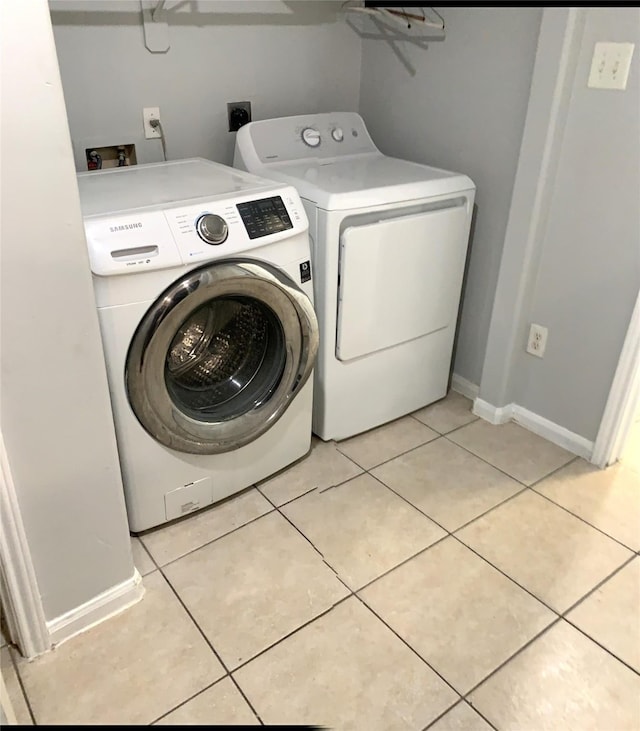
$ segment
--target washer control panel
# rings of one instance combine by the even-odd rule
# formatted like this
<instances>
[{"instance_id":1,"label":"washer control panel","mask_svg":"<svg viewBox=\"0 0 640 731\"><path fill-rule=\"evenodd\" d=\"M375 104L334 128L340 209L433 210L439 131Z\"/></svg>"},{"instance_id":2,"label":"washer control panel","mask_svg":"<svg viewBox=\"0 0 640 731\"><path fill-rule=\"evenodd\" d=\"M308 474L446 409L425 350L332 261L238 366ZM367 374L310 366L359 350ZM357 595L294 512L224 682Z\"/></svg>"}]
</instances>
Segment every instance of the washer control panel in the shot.
<instances>
[{"instance_id":1,"label":"washer control panel","mask_svg":"<svg viewBox=\"0 0 640 731\"><path fill-rule=\"evenodd\" d=\"M271 244L308 231L308 220L298 193L292 186L268 186L267 190L252 192L230 198L225 196L197 202L134 212L86 217L84 221L92 272L97 275L105 276L185 265L253 252L260 246Z\"/></svg>"},{"instance_id":2,"label":"washer control panel","mask_svg":"<svg viewBox=\"0 0 640 731\"><path fill-rule=\"evenodd\" d=\"M255 200L237 204L237 208L248 234L249 238L253 239L291 229L293 225L281 196L276 196L264 199Z\"/></svg>"}]
</instances>

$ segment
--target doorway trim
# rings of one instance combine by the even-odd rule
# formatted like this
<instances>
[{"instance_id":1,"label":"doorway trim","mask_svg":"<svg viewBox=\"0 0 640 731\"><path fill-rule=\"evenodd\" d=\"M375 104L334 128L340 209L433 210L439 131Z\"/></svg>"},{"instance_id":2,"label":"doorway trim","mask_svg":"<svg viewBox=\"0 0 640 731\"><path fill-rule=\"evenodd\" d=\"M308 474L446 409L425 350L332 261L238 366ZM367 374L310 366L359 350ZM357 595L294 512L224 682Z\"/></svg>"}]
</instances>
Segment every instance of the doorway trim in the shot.
<instances>
[{"instance_id":1,"label":"doorway trim","mask_svg":"<svg viewBox=\"0 0 640 731\"><path fill-rule=\"evenodd\" d=\"M594 446L591 462L601 468L606 467L619 459L630 431L640 399L640 291L639 291L628 329Z\"/></svg>"},{"instance_id":2,"label":"doorway trim","mask_svg":"<svg viewBox=\"0 0 640 731\"><path fill-rule=\"evenodd\" d=\"M44 615L44 611L28 544L2 433L0 433L0 596L6 616L11 639L19 648L23 656L30 659L47 652L51 647L51 639Z\"/></svg>"}]
</instances>

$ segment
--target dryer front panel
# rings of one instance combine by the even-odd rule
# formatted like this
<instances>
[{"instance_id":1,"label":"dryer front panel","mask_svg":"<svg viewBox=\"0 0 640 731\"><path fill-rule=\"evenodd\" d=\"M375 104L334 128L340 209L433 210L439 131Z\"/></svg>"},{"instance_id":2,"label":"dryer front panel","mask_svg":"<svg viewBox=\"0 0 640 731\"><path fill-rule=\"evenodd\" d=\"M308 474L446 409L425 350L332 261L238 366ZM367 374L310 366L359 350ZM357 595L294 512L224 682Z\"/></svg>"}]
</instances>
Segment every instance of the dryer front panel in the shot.
<instances>
[{"instance_id":1,"label":"dryer front panel","mask_svg":"<svg viewBox=\"0 0 640 731\"><path fill-rule=\"evenodd\" d=\"M147 311L133 337L127 357L125 379L128 398L136 417L151 436L164 445L177 451L198 454L214 454L233 450L254 440L277 422L305 383L314 365L318 344L318 327L311 301L288 276L273 266L248 260L228 260L194 269L170 286Z\"/></svg>"},{"instance_id":2,"label":"dryer front panel","mask_svg":"<svg viewBox=\"0 0 640 731\"><path fill-rule=\"evenodd\" d=\"M467 245L468 207L466 198L455 198L423 212L345 228L340 239L338 310L336 340L336 357L342 361L349 361L435 332L455 325Z\"/></svg>"}]
</instances>

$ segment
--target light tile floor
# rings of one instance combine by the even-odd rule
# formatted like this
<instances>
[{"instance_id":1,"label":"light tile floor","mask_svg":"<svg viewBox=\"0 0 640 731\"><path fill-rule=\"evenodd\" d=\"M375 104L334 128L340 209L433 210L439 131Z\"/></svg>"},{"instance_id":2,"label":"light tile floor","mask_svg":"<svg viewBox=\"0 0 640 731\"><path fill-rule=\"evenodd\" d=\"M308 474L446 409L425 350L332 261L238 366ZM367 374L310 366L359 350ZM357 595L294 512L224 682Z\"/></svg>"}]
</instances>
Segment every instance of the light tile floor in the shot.
<instances>
[{"instance_id":1,"label":"light tile floor","mask_svg":"<svg viewBox=\"0 0 640 731\"><path fill-rule=\"evenodd\" d=\"M475 419L468 400L452 392L445 400L366 434L336 444L314 440L310 456L254 488L196 515L131 540L135 559L147 590L141 603L29 664L5 647L1 656L21 719L40 723L319 724L341 729L432 730L544 729L613 731L640 730L640 471L630 459L603 472L514 424L495 427Z\"/></svg>"}]
</instances>

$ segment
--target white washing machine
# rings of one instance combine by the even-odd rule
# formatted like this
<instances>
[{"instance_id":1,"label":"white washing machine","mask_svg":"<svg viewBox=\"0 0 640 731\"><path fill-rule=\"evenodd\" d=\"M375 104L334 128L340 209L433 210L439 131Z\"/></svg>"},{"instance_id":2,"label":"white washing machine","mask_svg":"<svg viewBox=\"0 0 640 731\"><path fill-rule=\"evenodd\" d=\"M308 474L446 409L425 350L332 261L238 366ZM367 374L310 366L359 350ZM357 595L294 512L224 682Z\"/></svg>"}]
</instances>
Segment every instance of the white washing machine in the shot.
<instances>
[{"instance_id":1,"label":"white washing machine","mask_svg":"<svg viewBox=\"0 0 640 731\"><path fill-rule=\"evenodd\" d=\"M143 531L206 506L263 479L306 454L311 446L312 373L318 346L318 327L313 305L307 218L296 190L201 158L78 174L78 182L106 362L130 527L133 532Z\"/></svg>"},{"instance_id":2,"label":"white washing machine","mask_svg":"<svg viewBox=\"0 0 640 731\"><path fill-rule=\"evenodd\" d=\"M320 347L316 369L313 431L323 439L344 439L404 415L446 396L476 186L467 176L382 155L372 141L360 115L351 112L299 116L252 122L237 132L234 166L297 187L310 222L316 312L320 323Z\"/></svg>"}]
</instances>

